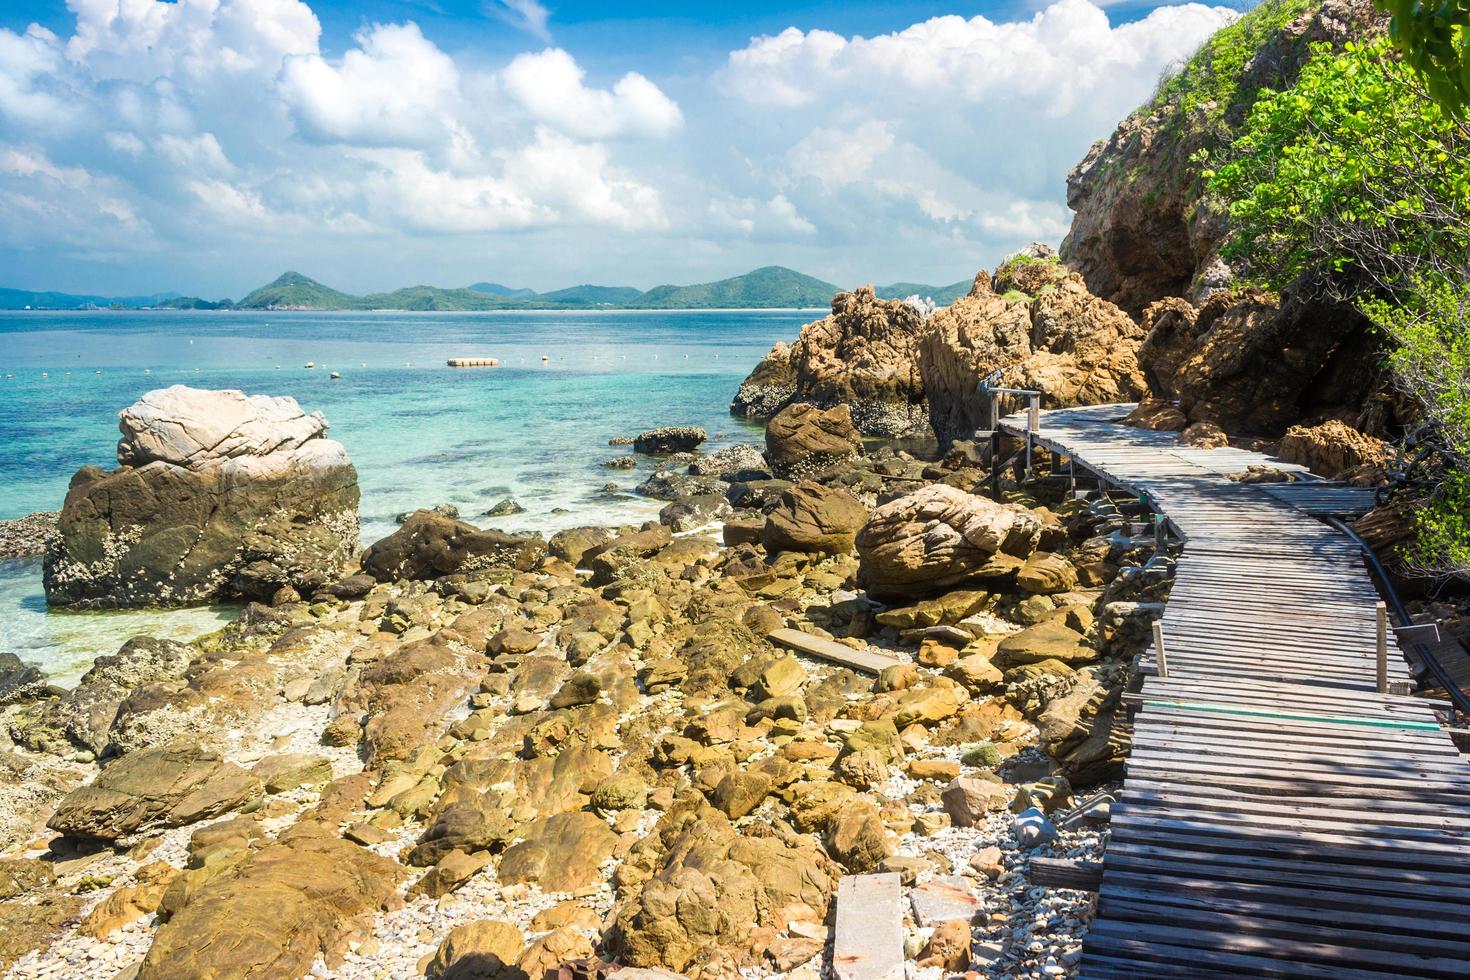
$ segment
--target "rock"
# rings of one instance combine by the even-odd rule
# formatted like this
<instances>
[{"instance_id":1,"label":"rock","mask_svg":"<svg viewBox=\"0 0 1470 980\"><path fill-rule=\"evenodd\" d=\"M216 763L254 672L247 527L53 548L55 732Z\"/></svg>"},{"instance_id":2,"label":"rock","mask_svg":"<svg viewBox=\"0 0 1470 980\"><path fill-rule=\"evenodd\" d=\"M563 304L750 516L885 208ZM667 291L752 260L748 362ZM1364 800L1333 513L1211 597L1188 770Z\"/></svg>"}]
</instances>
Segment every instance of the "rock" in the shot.
<instances>
[{"instance_id":1,"label":"rock","mask_svg":"<svg viewBox=\"0 0 1470 980\"><path fill-rule=\"evenodd\" d=\"M606 810L641 810L646 804L649 790L645 781L635 774L628 772L621 772L608 777L598 784L592 795L591 804L595 809Z\"/></svg>"},{"instance_id":2,"label":"rock","mask_svg":"<svg viewBox=\"0 0 1470 980\"><path fill-rule=\"evenodd\" d=\"M49 688L44 675L38 667L23 662L14 653L0 652L0 706L22 703L45 695Z\"/></svg>"},{"instance_id":3,"label":"rock","mask_svg":"<svg viewBox=\"0 0 1470 980\"><path fill-rule=\"evenodd\" d=\"M8 969L16 960L32 950L45 950L57 939L64 928L78 919L86 898L77 896L47 896L36 902L6 902L0 905L0 970ZM64 966L58 974L64 976L69 972Z\"/></svg>"},{"instance_id":4,"label":"rock","mask_svg":"<svg viewBox=\"0 0 1470 980\"><path fill-rule=\"evenodd\" d=\"M677 532L687 532L710 524L731 513L731 507L723 494L711 493L680 498L668 504L659 511L659 521Z\"/></svg>"},{"instance_id":5,"label":"rock","mask_svg":"<svg viewBox=\"0 0 1470 980\"><path fill-rule=\"evenodd\" d=\"M548 543L547 551L552 556L563 560L574 566L580 566L585 555L605 546L617 536L617 532L612 528L584 526L565 529L554 534Z\"/></svg>"},{"instance_id":6,"label":"rock","mask_svg":"<svg viewBox=\"0 0 1470 980\"><path fill-rule=\"evenodd\" d=\"M724 776L711 795L711 803L733 820L743 817L755 810L771 791L772 786L770 778L763 774L735 769Z\"/></svg>"},{"instance_id":7,"label":"rock","mask_svg":"<svg viewBox=\"0 0 1470 980\"><path fill-rule=\"evenodd\" d=\"M156 861L137 870L134 874L134 884L118 888L91 911L78 929L80 934L96 939L104 939L120 928L157 911L166 891L178 874L178 870L165 862Z\"/></svg>"},{"instance_id":8,"label":"rock","mask_svg":"<svg viewBox=\"0 0 1470 980\"><path fill-rule=\"evenodd\" d=\"M1146 396L1139 404L1123 421L1123 424L1154 431L1180 431L1187 427L1188 421L1182 412L1170 402Z\"/></svg>"},{"instance_id":9,"label":"rock","mask_svg":"<svg viewBox=\"0 0 1470 980\"><path fill-rule=\"evenodd\" d=\"M821 471L835 464L857 458L863 454L861 438L854 426L848 406L840 405L830 409L822 409L806 403L795 403L783 409L768 422L766 430L766 456L774 473L781 478L798 479Z\"/></svg>"},{"instance_id":10,"label":"rock","mask_svg":"<svg viewBox=\"0 0 1470 980\"><path fill-rule=\"evenodd\" d=\"M484 512L485 516L495 517L517 515L525 512L525 507L512 498L507 497L495 504Z\"/></svg>"},{"instance_id":11,"label":"rock","mask_svg":"<svg viewBox=\"0 0 1470 980\"><path fill-rule=\"evenodd\" d=\"M569 926L565 926L554 930L530 944L521 956L518 966L527 977L545 978L558 976L558 968L566 964L590 958L593 952L592 944L579 929Z\"/></svg>"},{"instance_id":12,"label":"rock","mask_svg":"<svg viewBox=\"0 0 1470 980\"><path fill-rule=\"evenodd\" d=\"M178 386L150 392L120 415L119 469L110 472L88 465L73 476L54 539L47 549L43 573L48 605L81 608L184 605L234 598L268 598L284 585L305 593L336 579L357 550L359 493L356 472L341 444L324 437L327 424L319 413L305 414L294 400Z\"/></svg>"},{"instance_id":13,"label":"rock","mask_svg":"<svg viewBox=\"0 0 1470 980\"><path fill-rule=\"evenodd\" d=\"M879 864L893 852L894 846L884 826L878 808L865 800L853 800L842 807L831 819L825 839L829 853L852 874L863 874L876 870Z\"/></svg>"},{"instance_id":14,"label":"rock","mask_svg":"<svg viewBox=\"0 0 1470 980\"><path fill-rule=\"evenodd\" d=\"M1046 408L1137 400L1146 387L1136 356L1143 332L1123 310L1089 292L1080 276L1042 253L1033 251L1008 258L992 275L978 273L969 294L929 318L920 344L919 362L935 435L943 446L973 437L977 430L989 427L989 397L978 390L980 380L999 370L1004 386L1044 391Z\"/></svg>"},{"instance_id":15,"label":"rock","mask_svg":"<svg viewBox=\"0 0 1470 980\"><path fill-rule=\"evenodd\" d=\"M1012 822L1012 831L1016 838L1018 846L1024 850L1054 842L1058 835L1057 827L1038 809L1033 807L1023 810L1015 816Z\"/></svg>"},{"instance_id":16,"label":"rock","mask_svg":"<svg viewBox=\"0 0 1470 980\"><path fill-rule=\"evenodd\" d=\"M1034 550L1041 537L1042 524L1032 513L1016 505L1002 505L943 484L934 484L878 507L854 539L860 560L859 578L873 594L881 596L921 596L985 576L997 553L1022 558Z\"/></svg>"},{"instance_id":17,"label":"rock","mask_svg":"<svg viewBox=\"0 0 1470 980\"><path fill-rule=\"evenodd\" d=\"M947 759L929 759L927 760L911 760L908 765L908 773L911 778L918 780L931 780L945 782L958 778L960 774L960 767L958 763Z\"/></svg>"},{"instance_id":18,"label":"rock","mask_svg":"<svg viewBox=\"0 0 1470 980\"><path fill-rule=\"evenodd\" d=\"M740 443L724 447L693 461L689 466L689 474L703 476L718 476L730 483L768 478L770 473L761 447L750 443Z\"/></svg>"},{"instance_id":19,"label":"rock","mask_svg":"<svg viewBox=\"0 0 1470 980\"><path fill-rule=\"evenodd\" d=\"M56 535L59 512L35 512L20 518L0 521L0 561L21 558L41 557L44 553L49 540Z\"/></svg>"},{"instance_id":20,"label":"rock","mask_svg":"<svg viewBox=\"0 0 1470 980\"><path fill-rule=\"evenodd\" d=\"M773 661L762 670L757 682L757 694L763 698L781 697L799 690L808 678L800 660L792 654L787 654Z\"/></svg>"},{"instance_id":21,"label":"rock","mask_svg":"<svg viewBox=\"0 0 1470 980\"><path fill-rule=\"evenodd\" d=\"M326 587L326 592L336 598L351 600L364 598L377 584L377 580L370 575L363 573L357 573L346 577Z\"/></svg>"},{"instance_id":22,"label":"rock","mask_svg":"<svg viewBox=\"0 0 1470 980\"><path fill-rule=\"evenodd\" d=\"M964 878L956 876L936 877L912 890L910 898L916 924L923 928L932 928L958 919L967 926L984 910L984 904L972 891Z\"/></svg>"},{"instance_id":23,"label":"rock","mask_svg":"<svg viewBox=\"0 0 1470 980\"><path fill-rule=\"evenodd\" d=\"M638 460L636 456L629 454L625 454L604 460L600 465L605 468L630 470L636 468L638 464Z\"/></svg>"},{"instance_id":24,"label":"rock","mask_svg":"<svg viewBox=\"0 0 1470 980\"><path fill-rule=\"evenodd\" d=\"M362 556L362 569L382 582L409 579L429 579L492 568L523 570L533 567L545 552L546 544L539 537L509 534L494 530L480 530L470 525L424 509L411 514L399 530L368 547Z\"/></svg>"},{"instance_id":25,"label":"rock","mask_svg":"<svg viewBox=\"0 0 1470 980\"><path fill-rule=\"evenodd\" d=\"M1081 272L1091 290L1135 315L1159 296L1187 296L1198 301L1229 282L1229 271L1218 258L1218 246L1230 228L1217 203L1206 198L1201 173L1240 133L1240 124L1262 88L1288 89L1318 41L1339 49L1345 41L1361 38L1379 15L1370 3L1332 1L1305 5L1296 16L1282 17L1283 10L1263 10L1227 35L1218 35L1160 92L1118 125L1108 140L1096 142L1067 178L1067 204L1076 213L1060 251L1064 261ZM1198 94L1206 90L1230 94L1229 102L1201 110Z\"/></svg>"},{"instance_id":26,"label":"rock","mask_svg":"<svg viewBox=\"0 0 1470 980\"><path fill-rule=\"evenodd\" d=\"M515 926L499 920L479 920L454 927L440 944L426 970L426 975L433 980L527 980L527 974L517 966L524 944L524 937Z\"/></svg>"},{"instance_id":27,"label":"rock","mask_svg":"<svg viewBox=\"0 0 1470 980\"><path fill-rule=\"evenodd\" d=\"M972 694L987 692L1000 686L1003 682L1003 674L984 654L974 654L960 658L946 668L945 675L957 681Z\"/></svg>"},{"instance_id":28,"label":"rock","mask_svg":"<svg viewBox=\"0 0 1470 980\"><path fill-rule=\"evenodd\" d=\"M600 866L614 851L619 839L601 818L585 810L553 814L535 821L524 831L524 839L507 849L501 859L498 878L502 883L535 882L546 892L571 892L590 885L598 876Z\"/></svg>"},{"instance_id":29,"label":"rock","mask_svg":"<svg viewBox=\"0 0 1470 980\"><path fill-rule=\"evenodd\" d=\"M831 488L809 481L788 488L783 491L776 506L767 514L761 537L767 552L772 554L782 551L835 554L844 554L853 551L855 535L867 520L868 510L855 496L840 488Z\"/></svg>"},{"instance_id":30,"label":"rock","mask_svg":"<svg viewBox=\"0 0 1470 980\"><path fill-rule=\"evenodd\" d=\"M993 661L997 667L1007 668L1050 660L1056 660L1068 665L1089 662L1097 658L1097 651L1087 645L1085 637L1060 621L1053 620L1041 623L1006 637L999 643Z\"/></svg>"},{"instance_id":31,"label":"rock","mask_svg":"<svg viewBox=\"0 0 1470 980\"><path fill-rule=\"evenodd\" d=\"M267 793L278 794L302 787L319 788L332 780L332 767L329 759L304 753L292 753L266 757L252 767L252 773L261 781Z\"/></svg>"},{"instance_id":32,"label":"rock","mask_svg":"<svg viewBox=\"0 0 1470 980\"><path fill-rule=\"evenodd\" d=\"M1337 420L1330 420L1316 426L1291 426L1282 438L1278 455L1282 461L1306 466L1313 473L1331 479L1337 479L1361 467L1384 468L1392 459L1391 451L1383 441L1360 432Z\"/></svg>"},{"instance_id":33,"label":"rock","mask_svg":"<svg viewBox=\"0 0 1470 980\"><path fill-rule=\"evenodd\" d=\"M1211 449L1229 446L1229 438L1225 431L1211 422L1201 421L1189 425L1181 433L1179 439L1180 444L1203 449Z\"/></svg>"},{"instance_id":34,"label":"rock","mask_svg":"<svg viewBox=\"0 0 1470 980\"><path fill-rule=\"evenodd\" d=\"M68 836L112 841L158 827L176 827L207 819L260 800L263 786L255 776L215 755L193 747L163 747L133 751L106 768L92 783L74 790L63 799L47 826Z\"/></svg>"},{"instance_id":35,"label":"rock","mask_svg":"<svg viewBox=\"0 0 1470 980\"><path fill-rule=\"evenodd\" d=\"M682 452L691 452L709 437L703 428L684 426L671 426L647 430L634 437L633 445L636 452L647 455L665 455Z\"/></svg>"},{"instance_id":36,"label":"rock","mask_svg":"<svg viewBox=\"0 0 1470 980\"><path fill-rule=\"evenodd\" d=\"M733 414L769 419L791 402L812 404L824 408L847 405L856 428L865 435L892 438L928 432L928 417L917 357L917 341L925 326L921 311L903 301L878 299L872 286L864 286L850 292L839 292L833 299L831 316L804 326L793 346L779 344L741 385L732 408Z\"/></svg>"},{"instance_id":37,"label":"rock","mask_svg":"<svg viewBox=\"0 0 1470 980\"><path fill-rule=\"evenodd\" d=\"M1191 424L1205 422L1237 435L1277 435L1305 415L1360 414L1361 406L1383 385L1376 368L1378 341L1365 317L1353 308L1326 300L1311 282L1286 289L1280 297L1255 289L1230 290L1211 297L1201 308L1170 308L1167 316L1152 323L1145 363L1155 397L1178 399L1182 413Z\"/></svg>"},{"instance_id":38,"label":"rock","mask_svg":"<svg viewBox=\"0 0 1470 980\"><path fill-rule=\"evenodd\" d=\"M970 827L982 822L987 812L1004 809L1006 805L1006 793L1004 785L997 780L972 777L958 777L951 782L942 790L941 798L946 812L957 827Z\"/></svg>"},{"instance_id":39,"label":"rock","mask_svg":"<svg viewBox=\"0 0 1470 980\"><path fill-rule=\"evenodd\" d=\"M918 957L917 965L921 968L936 967L948 972L964 971L970 964L972 935L970 923L966 920L953 919L941 923L930 936Z\"/></svg>"},{"instance_id":40,"label":"rock","mask_svg":"<svg viewBox=\"0 0 1470 980\"><path fill-rule=\"evenodd\" d=\"M1030 593L1049 595L1074 590L1078 583L1077 570L1070 561L1060 555L1046 552L1037 552L1026 559L1025 563L1016 574L1016 584Z\"/></svg>"},{"instance_id":41,"label":"rock","mask_svg":"<svg viewBox=\"0 0 1470 980\"><path fill-rule=\"evenodd\" d=\"M0 859L0 901L11 899L47 887L56 881L56 874L50 862L26 858Z\"/></svg>"},{"instance_id":42,"label":"rock","mask_svg":"<svg viewBox=\"0 0 1470 980\"><path fill-rule=\"evenodd\" d=\"M177 980L214 977L299 977L307 974L318 956L335 963L349 935L370 925L372 915L397 905L396 885L403 873L397 863L335 836L335 824L324 834L300 823L277 840L247 858L239 867L208 882L159 929L138 974L138 980Z\"/></svg>"}]
</instances>

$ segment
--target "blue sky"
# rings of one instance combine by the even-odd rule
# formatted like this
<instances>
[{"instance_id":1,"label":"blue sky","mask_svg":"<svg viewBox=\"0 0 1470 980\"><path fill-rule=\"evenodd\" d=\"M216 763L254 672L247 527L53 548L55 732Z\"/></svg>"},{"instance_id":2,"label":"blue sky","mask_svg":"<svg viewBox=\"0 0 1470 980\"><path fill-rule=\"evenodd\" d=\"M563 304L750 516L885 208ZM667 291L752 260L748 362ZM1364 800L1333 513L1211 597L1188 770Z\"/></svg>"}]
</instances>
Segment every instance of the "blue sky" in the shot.
<instances>
[{"instance_id":1,"label":"blue sky","mask_svg":"<svg viewBox=\"0 0 1470 980\"><path fill-rule=\"evenodd\" d=\"M1066 0L1004 4L567 2L543 5L533 0L177 0L8 2L0 13L0 267L7 286L129 293L169 289L234 298L290 266L347 290L388 289L421 282L452 286L487 279L545 289L586 281L642 286L722 277L764 264L786 264L844 285L905 279L942 283L968 277L1031 239L1058 242L1067 229L1066 171L1233 12L1220 6L1113 4Z\"/></svg>"}]
</instances>

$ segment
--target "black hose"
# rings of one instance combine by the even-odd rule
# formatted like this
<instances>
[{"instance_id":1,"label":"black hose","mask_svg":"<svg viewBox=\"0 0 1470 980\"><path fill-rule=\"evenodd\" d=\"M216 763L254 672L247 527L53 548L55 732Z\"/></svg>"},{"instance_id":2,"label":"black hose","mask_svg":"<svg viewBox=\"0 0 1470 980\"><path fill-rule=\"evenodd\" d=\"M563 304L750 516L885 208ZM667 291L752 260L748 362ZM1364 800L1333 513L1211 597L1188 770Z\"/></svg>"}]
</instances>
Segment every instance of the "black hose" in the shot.
<instances>
[{"instance_id":1,"label":"black hose","mask_svg":"<svg viewBox=\"0 0 1470 980\"><path fill-rule=\"evenodd\" d=\"M1337 517L1325 518L1329 524L1348 536L1359 546L1370 567L1378 578L1398 620L1405 625L1411 625L1412 621L1406 607L1396 591L1386 570L1369 545L1350 527ZM1439 684L1445 690L1456 710L1470 719L1470 698L1450 676L1438 659L1424 643L1415 643L1414 650Z\"/></svg>"}]
</instances>

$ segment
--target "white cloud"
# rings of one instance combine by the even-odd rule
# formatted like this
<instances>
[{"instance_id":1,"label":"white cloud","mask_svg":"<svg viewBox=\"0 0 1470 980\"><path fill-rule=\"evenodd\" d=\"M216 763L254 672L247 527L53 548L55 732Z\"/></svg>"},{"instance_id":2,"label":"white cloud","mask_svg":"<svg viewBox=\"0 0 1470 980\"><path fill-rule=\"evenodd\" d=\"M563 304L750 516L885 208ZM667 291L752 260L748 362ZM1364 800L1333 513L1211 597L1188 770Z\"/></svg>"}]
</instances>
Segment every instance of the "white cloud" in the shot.
<instances>
[{"instance_id":1,"label":"white cloud","mask_svg":"<svg viewBox=\"0 0 1470 980\"><path fill-rule=\"evenodd\" d=\"M302 133L311 139L371 146L424 146L442 140L459 108L459 72L453 60L425 37L415 24L373 26L357 36L359 47L349 51L334 65L315 53L287 59L278 87Z\"/></svg>"},{"instance_id":2,"label":"white cloud","mask_svg":"<svg viewBox=\"0 0 1470 980\"><path fill-rule=\"evenodd\" d=\"M569 135L587 139L603 139L624 136L664 137L680 126L683 120L678 106L644 76L632 71L618 80L610 91L585 87L585 73L568 52L559 49L547 49L539 53L518 55L499 76L508 94L537 121L557 127Z\"/></svg>"}]
</instances>

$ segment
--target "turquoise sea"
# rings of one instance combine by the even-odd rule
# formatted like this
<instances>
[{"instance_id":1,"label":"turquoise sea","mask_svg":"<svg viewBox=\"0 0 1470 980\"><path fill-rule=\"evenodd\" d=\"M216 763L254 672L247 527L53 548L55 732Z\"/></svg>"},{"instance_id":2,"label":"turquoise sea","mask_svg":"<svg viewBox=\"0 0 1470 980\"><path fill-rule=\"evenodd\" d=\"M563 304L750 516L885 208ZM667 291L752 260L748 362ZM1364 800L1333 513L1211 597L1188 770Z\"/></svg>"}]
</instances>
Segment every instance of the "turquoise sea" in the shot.
<instances>
[{"instance_id":1,"label":"turquoise sea","mask_svg":"<svg viewBox=\"0 0 1470 980\"><path fill-rule=\"evenodd\" d=\"M465 520L485 526L546 531L581 523L633 521L650 518L661 504L629 493L611 497L601 490L610 481L630 491L647 471L605 470L598 463L629 450L609 447L608 439L666 423L702 425L713 437L707 447L761 438L759 426L730 417L727 407L740 381L777 340L791 340L814 311L387 313L0 312L0 519L60 508L71 473L84 464L115 465L118 411L149 389L180 384L295 397L305 409L322 411L359 470L364 543L391 532L397 513L444 502L456 504ZM186 637L217 627L230 610L59 613L44 608L38 561L0 562L0 648L42 665L61 684L73 682L98 654L113 652L129 636L142 632ZM450 369L444 363L451 356L498 357L500 368ZM483 511L510 495L527 509L512 518L482 518Z\"/></svg>"}]
</instances>

